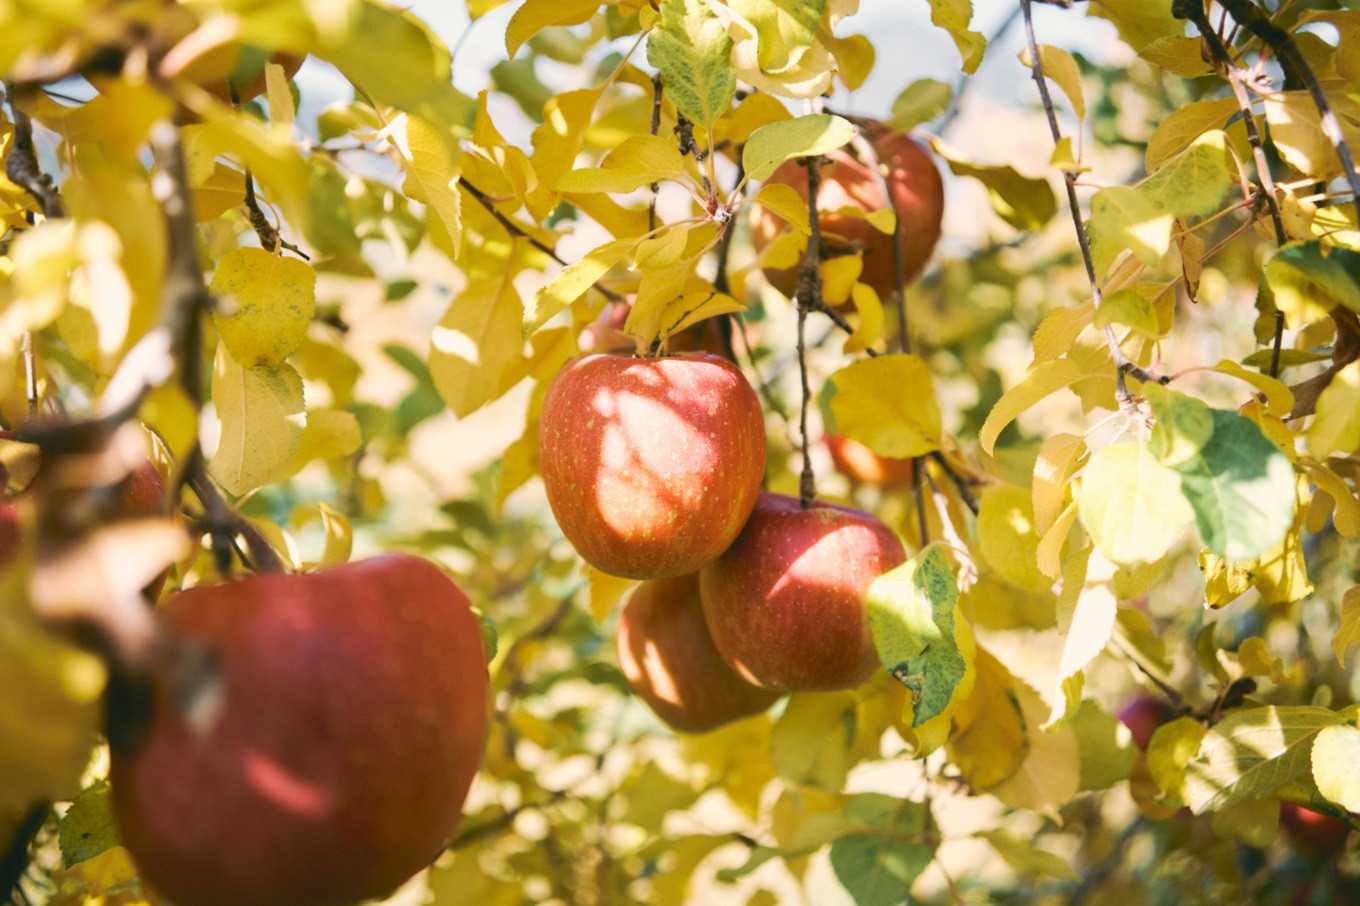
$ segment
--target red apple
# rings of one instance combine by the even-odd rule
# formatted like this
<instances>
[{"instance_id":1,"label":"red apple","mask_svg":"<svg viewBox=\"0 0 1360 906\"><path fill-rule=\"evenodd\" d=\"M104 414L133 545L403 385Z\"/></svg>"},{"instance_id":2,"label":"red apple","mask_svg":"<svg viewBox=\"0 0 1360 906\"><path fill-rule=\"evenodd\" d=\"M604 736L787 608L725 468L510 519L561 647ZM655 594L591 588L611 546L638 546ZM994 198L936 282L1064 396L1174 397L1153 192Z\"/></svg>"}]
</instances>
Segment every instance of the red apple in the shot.
<instances>
[{"instance_id":1,"label":"red apple","mask_svg":"<svg viewBox=\"0 0 1360 906\"><path fill-rule=\"evenodd\" d=\"M1348 824L1340 818L1323 814L1289 802L1281 804L1281 825L1301 850L1316 857L1331 858L1344 847L1350 832Z\"/></svg>"},{"instance_id":2,"label":"red apple","mask_svg":"<svg viewBox=\"0 0 1360 906\"><path fill-rule=\"evenodd\" d=\"M719 652L706 625L700 598L698 573L690 573L683 576L647 581L634 591L619 618L617 637L619 662L631 688L665 722L676 730L692 733L707 732L732 721L764 711L779 698L780 693L752 685L736 673Z\"/></svg>"},{"instance_id":3,"label":"red apple","mask_svg":"<svg viewBox=\"0 0 1360 906\"><path fill-rule=\"evenodd\" d=\"M588 563L612 575L642 579L675 576L695 571L722 553L738 535L758 495L765 465L764 420L756 393L733 363L712 354L642 358L597 354L576 358L565 365L546 390L540 421L540 466L550 507L564 534Z\"/></svg>"},{"instance_id":4,"label":"red apple","mask_svg":"<svg viewBox=\"0 0 1360 906\"><path fill-rule=\"evenodd\" d=\"M820 184L817 198L823 257L863 250L863 269L860 280L874 288L881 298L887 299L896 289L891 235L879 231L863 218L834 212L847 207L869 212L882 209L887 205L877 180L867 166L842 149L825 155L831 162L819 170ZM925 266L940 236L943 213L943 185L941 176L929 152L906 133L884 131L872 142L880 163L889 170L885 178L900 225L899 236L906 282L913 280ZM752 213L752 240L757 251L766 248L780 232L790 229L784 221L757 204ZM808 191L807 169L796 159L782 164L766 183L791 185L806 202ZM796 289L798 267L764 269L765 275L776 288L791 298Z\"/></svg>"},{"instance_id":5,"label":"red apple","mask_svg":"<svg viewBox=\"0 0 1360 906\"><path fill-rule=\"evenodd\" d=\"M113 752L110 777L115 814L122 839L148 882L179 906L336 906L387 894L436 857L459 823L461 807L482 755L488 720L488 683L481 628L465 596L440 569L416 557L394 554L310 574L266 575L194 588L171 597L158 612L171 636L202 645L215 666L220 687L193 700L208 705L185 708L185 683L158 676L150 729L135 749Z\"/></svg>"},{"instance_id":6,"label":"red apple","mask_svg":"<svg viewBox=\"0 0 1360 906\"><path fill-rule=\"evenodd\" d=\"M796 498L763 492L741 534L731 548L700 573L701 592L707 624L722 655L746 680L772 689L802 691L853 688L867 679L879 665L869 626L865 597L872 580L905 561L903 544L881 521L863 511L819 502L804 510Z\"/></svg>"},{"instance_id":7,"label":"red apple","mask_svg":"<svg viewBox=\"0 0 1360 906\"><path fill-rule=\"evenodd\" d=\"M1164 724L1176 718L1177 714L1169 703L1148 693L1138 693L1127 700L1120 708L1117 714L1118 719L1128 728L1133 739L1140 750L1146 751L1152 737L1157 729Z\"/></svg>"},{"instance_id":8,"label":"red apple","mask_svg":"<svg viewBox=\"0 0 1360 906\"><path fill-rule=\"evenodd\" d=\"M823 437L834 465L839 472L855 483L879 486L885 488L898 488L911 486L914 480L914 464L911 458L881 457L864 444L837 433L828 433Z\"/></svg>"}]
</instances>

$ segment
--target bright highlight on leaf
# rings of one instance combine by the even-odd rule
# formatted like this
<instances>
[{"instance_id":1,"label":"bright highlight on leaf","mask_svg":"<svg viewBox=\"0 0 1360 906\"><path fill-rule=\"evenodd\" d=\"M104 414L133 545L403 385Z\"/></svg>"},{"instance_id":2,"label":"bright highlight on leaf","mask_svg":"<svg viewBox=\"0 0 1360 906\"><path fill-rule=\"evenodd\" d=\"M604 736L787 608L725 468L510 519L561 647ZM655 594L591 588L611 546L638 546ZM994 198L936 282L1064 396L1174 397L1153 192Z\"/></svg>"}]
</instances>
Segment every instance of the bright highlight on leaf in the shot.
<instances>
[{"instance_id":1,"label":"bright highlight on leaf","mask_svg":"<svg viewBox=\"0 0 1360 906\"><path fill-rule=\"evenodd\" d=\"M943 434L941 415L928 368L918 356L894 354L858 361L836 372L829 381L837 388L830 404L838 431L864 444L881 456L900 458L923 455L939 448Z\"/></svg>"}]
</instances>

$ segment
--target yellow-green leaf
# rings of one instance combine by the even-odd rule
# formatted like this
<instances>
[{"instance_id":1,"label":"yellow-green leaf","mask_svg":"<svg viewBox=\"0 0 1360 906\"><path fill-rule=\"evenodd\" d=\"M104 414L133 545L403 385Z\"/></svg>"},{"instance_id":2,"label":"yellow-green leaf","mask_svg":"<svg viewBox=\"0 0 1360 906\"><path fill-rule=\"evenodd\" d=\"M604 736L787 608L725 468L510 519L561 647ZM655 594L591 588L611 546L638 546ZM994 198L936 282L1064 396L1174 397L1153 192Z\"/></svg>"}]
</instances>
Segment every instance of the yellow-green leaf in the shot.
<instances>
[{"instance_id":1,"label":"yellow-green leaf","mask_svg":"<svg viewBox=\"0 0 1360 906\"><path fill-rule=\"evenodd\" d=\"M316 273L307 262L247 246L233 250L219 262L210 285L210 291L222 301L214 317L222 341L232 358L245 368L278 366L298 349L314 314Z\"/></svg>"},{"instance_id":2,"label":"yellow-green leaf","mask_svg":"<svg viewBox=\"0 0 1360 906\"><path fill-rule=\"evenodd\" d=\"M1052 706L1046 726L1050 727L1071 715L1080 702L1071 700L1064 692L1067 680L1077 675L1104 650L1113 633L1117 610L1117 598L1112 584L1116 568L1099 550L1089 548L1071 559L1063 571L1063 588L1057 603L1057 629L1063 640L1057 676L1057 687L1051 696Z\"/></svg>"},{"instance_id":3,"label":"yellow-green leaf","mask_svg":"<svg viewBox=\"0 0 1360 906\"><path fill-rule=\"evenodd\" d=\"M637 240L624 239L609 242L592 250L576 262L562 270L545 286L537 291L532 303L526 307L525 320L522 331L526 337L534 332L556 314L586 293L591 287L636 246Z\"/></svg>"},{"instance_id":4,"label":"yellow-green leaf","mask_svg":"<svg viewBox=\"0 0 1360 906\"><path fill-rule=\"evenodd\" d=\"M1161 121L1148 140L1145 156L1145 166L1149 173L1154 171L1172 157L1180 153L1202 135L1209 131L1221 130L1229 118L1241 109L1234 98L1221 98L1195 102L1181 107L1172 112ZM1196 60L1199 58L1199 39L1193 39Z\"/></svg>"},{"instance_id":5,"label":"yellow-green leaf","mask_svg":"<svg viewBox=\"0 0 1360 906\"><path fill-rule=\"evenodd\" d=\"M840 117L829 114L810 114L756 128L743 148L742 159L748 178L765 181L784 162L793 158L820 155L841 147L851 140L856 133L854 126Z\"/></svg>"},{"instance_id":6,"label":"yellow-green leaf","mask_svg":"<svg viewBox=\"0 0 1360 906\"><path fill-rule=\"evenodd\" d=\"M1102 0L1088 5L1087 15L1104 18L1115 24L1120 38L1139 52L1157 38L1184 35L1185 25L1183 20L1176 19L1171 12L1172 0Z\"/></svg>"},{"instance_id":7,"label":"yellow-green leaf","mask_svg":"<svg viewBox=\"0 0 1360 906\"><path fill-rule=\"evenodd\" d=\"M915 355L893 354L858 361L837 371L829 380L836 388L830 404L838 431L864 444L881 456L903 458L921 455L939 448L943 435L941 413L927 364Z\"/></svg>"},{"instance_id":8,"label":"yellow-green leaf","mask_svg":"<svg viewBox=\"0 0 1360 906\"><path fill-rule=\"evenodd\" d=\"M244 368L221 348L215 358L212 380L212 398L220 427L218 446L209 465L210 473L233 495L241 495L276 480L287 466L301 443L306 422L302 380L298 372L286 363L274 368L262 367Z\"/></svg>"},{"instance_id":9,"label":"yellow-green leaf","mask_svg":"<svg viewBox=\"0 0 1360 906\"><path fill-rule=\"evenodd\" d=\"M1088 453L1084 439L1077 435L1057 432L1044 440L1035 463L1032 487L1033 510L1036 530L1046 534L1065 507L1071 478L1084 461Z\"/></svg>"},{"instance_id":10,"label":"yellow-green leaf","mask_svg":"<svg viewBox=\"0 0 1360 906\"><path fill-rule=\"evenodd\" d=\"M1052 581L1038 568L1037 549L1040 539L1035 527L1031 495L1022 488L1010 485L994 485L983 494L977 519L978 540L984 557L1003 578L1024 588L1036 591L1051 587Z\"/></svg>"},{"instance_id":11,"label":"yellow-green leaf","mask_svg":"<svg viewBox=\"0 0 1360 906\"><path fill-rule=\"evenodd\" d=\"M564 174L558 179L556 187L559 192L597 192L620 193L633 191L654 182L671 181L692 185L693 181L685 170L685 162L673 139L646 134L629 137L606 155L599 168L589 168L573 170Z\"/></svg>"},{"instance_id":12,"label":"yellow-green leaf","mask_svg":"<svg viewBox=\"0 0 1360 906\"><path fill-rule=\"evenodd\" d=\"M993 406L979 434L979 445L989 456L993 453L996 440L1007 425L1022 413L1049 395L1082 379L1085 375L1078 363L1066 358L1060 358L1039 364L1029 370L1020 384L1005 392Z\"/></svg>"},{"instance_id":13,"label":"yellow-green leaf","mask_svg":"<svg viewBox=\"0 0 1360 906\"><path fill-rule=\"evenodd\" d=\"M352 413L338 409L322 408L308 412L301 440L289 463L279 474L276 480L283 480L294 475L311 462L319 460L326 461L349 455L358 450L362 442L362 433L357 419Z\"/></svg>"},{"instance_id":14,"label":"yellow-green leaf","mask_svg":"<svg viewBox=\"0 0 1360 906\"><path fill-rule=\"evenodd\" d=\"M808 235L810 231L807 202L790 185L773 183L764 185L754 198L755 202L762 205L789 223L804 235Z\"/></svg>"},{"instance_id":15,"label":"yellow-green leaf","mask_svg":"<svg viewBox=\"0 0 1360 906\"><path fill-rule=\"evenodd\" d=\"M508 25L505 36L505 44L508 56L513 59L520 48L537 33L551 26L568 26L581 24L589 20L599 8L601 0L527 0L513 15Z\"/></svg>"},{"instance_id":16,"label":"yellow-green leaf","mask_svg":"<svg viewBox=\"0 0 1360 906\"><path fill-rule=\"evenodd\" d=\"M1051 219L1057 210L1057 200L1049 183L1044 179L1023 176L1009 165L991 165L974 162L964 152L931 135L930 141L933 148L947 163L954 175L971 177L982 183L987 190L994 210L1010 225L1021 231L1035 232Z\"/></svg>"},{"instance_id":17,"label":"yellow-green leaf","mask_svg":"<svg viewBox=\"0 0 1360 906\"><path fill-rule=\"evenodd\" d=\"M733 42L723 22L703 0L661 0L659 24L648 37L647 60L659 70L666 95L682 115L707 130L728 110L735 96L737 75L731 59Z\"/></svg>"},{"instance_id":18,"label":"yellow-green leaf","mask_svg":"<svg viewBox=\"0 0 1360 906\"><path fill-rule=\"evenodd\" d=\"M767 74L783 73L797 65L813 44L826 0L728 0L727 5L755 29L757 40L757 63L761 71Z\"/></svg>"},{"instance_id":19,"label":"yellow-green leaf","mask_svg":"<svg viewBox=\"0 0 1360 906\"><path fill-rule=\"evenodd\" d=\"M987 44L985 37L979 32L968 29L973 13L971 0L929 0L931 8L931 21L935 25L946 30L951 35L962 58L962 71L968 74L974 73L981 61Z\"/></svg>"},{"instance_id":20,"label":"yellow-green leaf","mask_svg":"<svg viewBox=\"0 0 1360 906\"><path fill-rule=\"evenodd\" d=\"M1330 801L1353 813L1360 812L1360 729L1353 723L1328 727L1319 732L1314 742L1312 752L1312 773L1319 792Z\"/></svg>"},{"instance_id":21,"label":"yellow-green leaf","mask_svg":"<svg viewBox=\"0 0 1360 906\"><path fill-rule=\"evenodd\" d=\"M1108 444L1093 455L1083 474L1079 512L1082 523L1103 554L1114 563L1127 567L1156 561L1166 554L1192 520L1194 513L1181 493L1181 478L1177 473L1158 462L1145 443Z\"/></svg>"},{"instance_id":22,"label":"yellow-green leaf","mask_svg":"<svg viewBox=\"0 0 1360 906\"><path fill-rule=\"evenodd\" d=\"M1360 449L1360 360L1346 366L1334 375L1331 381L1318 397L1315 418L1305 434L1307 448L1314 459L1323 460L1335 453L1350 453Z\"/></svg>"},{"instance_id":23,"label":"yellow-green leaf","mask_svg":"<svg viewBox=\"0 0 1360 906\"><path fill-rule=\"evenodd\" d=\"M1340 663L1344 666L1349 645L1360 640L1360 586L1353 586L1344 593L1340 607L1340 620L1338 628L1332 640L1332 647Z\"/></svg>"},{"instance_id":24,"label":"yellow-green leaf","mask_svg":"<svg viewBox=\"0 0 1360 906\"><path fill-rule=\"evenodd\" d=\"M1050 45L1038 44L1040 63L1045 76L1059 86L1067 97L1078 120L1084 120L1086 110L1080 72L1075 60L1066 50ZM1020 61L1028 68L1033 66L1033 58L1027 47L1019 55Z\"/></svg>"},{"instance_id":25,"label":"yellow-green leaf","mask_svg":"<svg viewBox=\"0 0 1360 906\"><path fill-rule=\"evenodd\" d=\"M1080 881L1081 877L1062 856L1037 848L1031 838L1023 838L1004 830L979 831L974 836L987 840L1007 864L1020 875L1032 877L1051 877L1068 881Z\"/></svg>"}]
</instances>

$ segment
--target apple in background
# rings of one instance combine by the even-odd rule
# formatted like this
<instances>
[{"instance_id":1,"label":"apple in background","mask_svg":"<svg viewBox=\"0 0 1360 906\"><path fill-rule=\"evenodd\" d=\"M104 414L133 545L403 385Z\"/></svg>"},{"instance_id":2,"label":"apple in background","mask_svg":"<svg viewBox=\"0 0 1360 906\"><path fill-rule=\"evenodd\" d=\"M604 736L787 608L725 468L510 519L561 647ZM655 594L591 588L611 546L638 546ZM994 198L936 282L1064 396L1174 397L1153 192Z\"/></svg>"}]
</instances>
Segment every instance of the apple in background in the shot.
<instances>
[{"instance_id":1,"label":"apple in background","mask_svg":"<svg viewBox=\"0 0 1360 906\"><path fill-rule=\"evenodd\" d=\"M713 560L732 543L752 510L766 466L764 417L754 390L733 363L712 354L642 358L597 354L569 360L546 390L540 421L540 467L550 507L565 536L590 565L615 576L644 579L684 575Z\"/></svg>"},{"instance_id":2,"label":"apple in background","mask_svg":"<svg viewBox=\"0 0 1360 906\"><path fill-rule=\"evenodd\" d=\"M202 647L210 666L194 685L185 669L155 675L151 723L140 742L113 750L110 775L114 813L122 839L148 882L179 906L334 906L386 895L437 856L460 822L461 808L482 756L490 709L481 626L463 592L436 566L416 557L393 554L309 574L263 575L190 589L170 597L158 611L170 639Z\"/></svg>"},{"instance_id":3,"label":"apple in background","mask_svg":"<svg viewBox=\"0 0 1360 906\"><path fill-rule=\"evenodd\" d=\"M1134 741L1140 750L1146 751L1152 736L1159 727L1177 717L1177 713L1171 705L1162 699L1148 693L1137 693L1129 698L1119 709L1116 716L1129 730Z\"/></svg>"},{"instance_id":4,"label":"apple in background","mask_svg":"<svg viewBox=\"0 0 1360 906\"><path fill-rule=\"evenodd\" d=\"M780 693L749 684L722 658L705 623L697 572L643 583L634 591L619 618L617 631L618 659L632 691L672 728L689 733L703 733L740 718L763 712L780 697Z\"/></svg>"},{"instance_id":5,"label":"apple in background","mask_svg":"<svg viewBox=\"0 0 1360 906\"><path fill-rule=\"evenodd\" d=\"M870 212L886 208L886 200L871 170L843 148L826 154L830 162L819 170L820 182L817 201L823 256L863 249L863 269L860 280L874 288L882 300L890 297L896 287L891 235L881 232L861 217L834 213L848 207ZM941 233L944 199L942 178L928 150L905 132L889 132L880 126L872 143L881 164L889 169L885 178L900 225L899 236L907 284L917 277L930 257ZM758 252L768 246L778 234L790 228L783 220L759 205L752 207L752 241ZM782 164L766 183L791 185L806 202L808 191L807 169L796 159ZM779 269L767 268L763 271L773 286L791 298L796 289L798 267Z\"/></svg>"},{"instance_id":6,"label":"apple in background","mask_svg":"<svg viewBox=\"0 0 1360 906\"><path fill-rule=\"evenodd\" d=\"M1301 850L1317 858L1331 858L1344 847L1350 832L1348 824L1340 818L1323 814L1289 802L1283 802L1281 806L1280 818L1282 827Z\"/></svg>"},{"instance_id":7,"label":"apple in background","mask_svg":"<svg viewBox=\"0 0 1360 906\"><path fill-rule=\"evenodd\" d=\"M865 599L868 587L880 575L906 560L902 543L881 521L863 511L819 502L804 510L797 498L762 492L745 528L730 549L700 572L700 583L705 617L715 642L726 660L748 681L773 689L788 691L851 689L866 680L879 665L870 630Z\"/></svg>"},{"instance_id":8,"label":"apple in background","mask_svg":"<svg viewBox=\"0 0 1360 906\"><path fill-rule=\"evenodd\" d=\"M914 464L912 458L899 458L881 457L866 445L838 433L828 433L823 438L836 469L854 483L873 485L889 489L893 489L911 486L914 480Z\"/></svg>"}]
</instances>

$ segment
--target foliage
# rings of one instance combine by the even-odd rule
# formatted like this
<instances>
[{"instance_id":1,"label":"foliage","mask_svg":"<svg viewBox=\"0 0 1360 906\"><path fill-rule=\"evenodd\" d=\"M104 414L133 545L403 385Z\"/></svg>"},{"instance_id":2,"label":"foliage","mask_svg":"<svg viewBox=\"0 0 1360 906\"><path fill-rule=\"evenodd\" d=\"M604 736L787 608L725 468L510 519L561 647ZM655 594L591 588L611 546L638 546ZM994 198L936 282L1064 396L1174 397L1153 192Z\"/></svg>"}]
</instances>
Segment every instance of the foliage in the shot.
<instances>
[{"instance_id":1,"label":"foliage","mask_svg":"<svg viewBox=\"0 0 1360 906\"><path fill-rule=\"evenodd\" d=\"M969 0L931 0L923 41L957 49L958 72L907 83L880 119L918 134L952 175L947 226L976 225L937 251L928 275L884 298L861 281L861 250L822 258L820 212L771 177L780 164L843 149L869 165L882 123L851 113L843 99L905 51L855 31L860 0L525 0L512 12L490 90L471 97L453 87L450 46L415 14L379 0L156 3L0 0L0 64L7 110L0 122L0 419L0 457L19 538L0 574L0 882L33 903L144 903L148 897L108 821L103 745L117 734L151 623L141 590L168 569L167 594L235 571L318 568L390 548L421 552L458 576L493 636L491 739L458 836L400 902L569 903L1031 901L1340 902L1360 896L1358 835L1333 859L1275 840L1283 801L1360 828L1357 538L1360 526L1360 13L1353 0L1107 1L1014 16L1030 35L1018 61L978 29ZM699 348L731 357L761 392L769 441L766 489L796 496L816 478L821 497L871 510L905 540L911 559L875 582L866 604L884 670L855 690L797 693L763 714L696 736L671 733L633 697L612 653L618 606L634 584L585 567L552 522L538 478L538 427L548 381L579 352L667 353ZM1037 86L1031 109L1004 113L1053 152L1040 173L1001 134L960 134L980 65ZM894 490L847 482L809 440L832 427L884 457L915 457L915 485ZM146 455L168 476L165 516L125 520L108 500ZM1164 698L1177 714L1140 753L1112 714L1136 688ZM285 68L302 57L354 89L320 110ZM1103 59L1037 41L1061 16L1067 27L1112 36ZM747 222L758 205L789 226L758 249ZM474 41L505 0L466 0ZM800 268L794 300L770 286L761 269ZM844 209L884 233L914 229L890 214Z\"/></svg>"}]
</instances>

